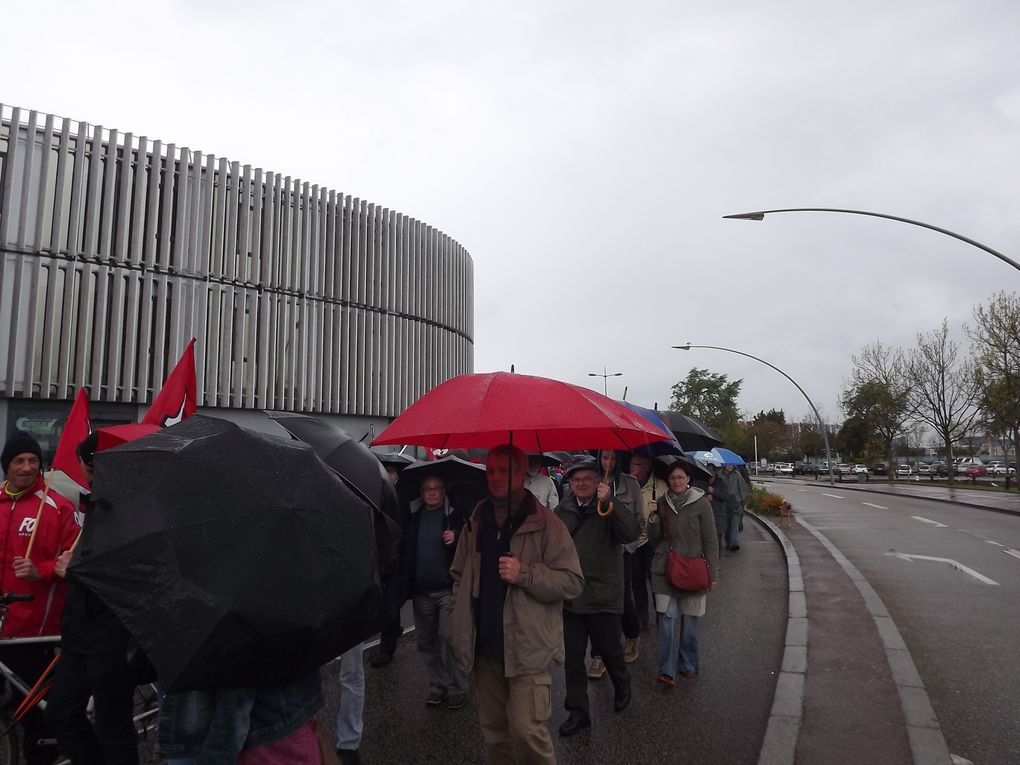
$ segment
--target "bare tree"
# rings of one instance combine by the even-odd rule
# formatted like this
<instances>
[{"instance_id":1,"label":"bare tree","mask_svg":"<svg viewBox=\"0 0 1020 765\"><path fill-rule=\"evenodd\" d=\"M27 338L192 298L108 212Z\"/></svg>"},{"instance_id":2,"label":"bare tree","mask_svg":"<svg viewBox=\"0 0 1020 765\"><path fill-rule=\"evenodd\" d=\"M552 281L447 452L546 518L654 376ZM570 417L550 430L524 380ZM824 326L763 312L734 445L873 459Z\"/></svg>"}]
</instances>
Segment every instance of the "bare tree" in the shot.
<instances>
[{"instance_id":1,"label":"bare tree","mask_svg":"<svg viewBox=\"0 0 1020 765\"><path fill-rule=\"evenodd\" d=\"M852 357L851 379L843 394L840 402L848 418L859 422L874 434L873 443L879 439L886 458L891 478L893 469L893 440L903 433L912 416L912 403L910 393L912 385L907 373L907 363L901 350L887 347L877 340L874 344L864 346L859 353Z\"/></svg>"},{"instance_id":2,"label":"bare tree","mask_svg":"<svg viewBox=\"0 0 1020 765\"><path fill-rule=\"evenodd\" d=\"M980 413L976 405L978 395L971 361L960 359L960 345L949 337L948 322L944 318L941 327L931 332L918 334L916 347L911 350L906 362L906 372L910 385L909 394L913 416L919 421L927 424L938 434L946 451L949 482L953 481L952 446L970 430Z\"/></svg>"}]
</instances>

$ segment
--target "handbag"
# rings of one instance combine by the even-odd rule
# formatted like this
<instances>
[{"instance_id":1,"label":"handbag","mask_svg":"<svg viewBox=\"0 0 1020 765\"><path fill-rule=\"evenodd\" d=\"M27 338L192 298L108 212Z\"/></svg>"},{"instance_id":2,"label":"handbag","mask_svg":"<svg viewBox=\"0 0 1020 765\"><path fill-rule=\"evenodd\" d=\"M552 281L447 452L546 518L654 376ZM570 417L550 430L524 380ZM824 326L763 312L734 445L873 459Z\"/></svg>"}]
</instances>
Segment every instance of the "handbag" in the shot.
<instances>
[{"instance_id":1,"label":"handbag","mask_svg":"<svg viewBox=\"0 0 1020 765\"><path fill-rule=\"evenodd\" d=\"M668 543L668 552L665 571L667 582L676 589L686 591L697 592L709 589L711 582L711 576L707 560L703 555L698 557L690 557L682 556L673 549L671 532L669 526L669 509L663 514L663 521Z\"/></svg>"}]
</instances>

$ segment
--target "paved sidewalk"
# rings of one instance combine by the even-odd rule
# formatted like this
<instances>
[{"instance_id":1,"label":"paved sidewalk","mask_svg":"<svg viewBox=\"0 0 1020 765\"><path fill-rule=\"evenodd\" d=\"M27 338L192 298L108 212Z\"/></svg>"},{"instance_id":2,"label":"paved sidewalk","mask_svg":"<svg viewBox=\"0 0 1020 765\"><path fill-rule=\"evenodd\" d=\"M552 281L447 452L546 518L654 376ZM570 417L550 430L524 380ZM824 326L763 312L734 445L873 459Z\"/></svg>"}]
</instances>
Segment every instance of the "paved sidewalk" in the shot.
<instances>
[{"instance_id":1,"label":"paved sidewalk","mask_svg":"<svg viewBox=\"0 0 1020 765\"><path fill-rule=\"evenodd\" d=\"M790 600L785 655L759 765L877 762L950 765L951 760L925 689L901 636L877 594L853 565L819 532L802 520L783 530L763 519L785 550L790 576Z\"/></svg>"}]
</instances>

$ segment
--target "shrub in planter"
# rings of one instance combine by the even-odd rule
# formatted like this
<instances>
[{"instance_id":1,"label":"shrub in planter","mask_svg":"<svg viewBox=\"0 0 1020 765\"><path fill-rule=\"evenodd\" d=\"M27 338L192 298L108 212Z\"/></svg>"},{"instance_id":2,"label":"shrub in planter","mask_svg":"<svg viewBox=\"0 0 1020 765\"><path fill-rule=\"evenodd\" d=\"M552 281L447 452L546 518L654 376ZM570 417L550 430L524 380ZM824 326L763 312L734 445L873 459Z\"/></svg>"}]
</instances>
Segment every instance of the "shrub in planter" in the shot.
<instances>
[{"instance_id":1,"label":"shrub in planter","mask_svg":"<svg viewBox=\"0 0 1020 765\"><path fill-rule=\"evenodd\" d=\"M790 506L787 500L780 496L767 491L764 487L753 487L749 496L747 505L748 509L760 515L767 516L778 517L785 506L788 511Z\"/></svg>"}]
</instances>

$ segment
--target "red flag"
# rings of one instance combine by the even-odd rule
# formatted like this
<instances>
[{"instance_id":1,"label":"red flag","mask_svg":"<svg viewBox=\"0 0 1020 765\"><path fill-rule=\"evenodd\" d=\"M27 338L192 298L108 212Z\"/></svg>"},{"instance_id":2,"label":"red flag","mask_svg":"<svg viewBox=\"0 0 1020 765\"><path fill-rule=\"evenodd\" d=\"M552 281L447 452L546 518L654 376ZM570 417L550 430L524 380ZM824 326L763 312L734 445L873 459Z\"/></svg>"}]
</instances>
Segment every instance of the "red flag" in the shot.
<instances>
[{"instance_id":1,"label":"red flag","mask_svg":"<svg viewBox=\"0 0 1020 765\"><path fill-rule=\"evenodd\" d=\"M82 471L77 455L77 447L91 432L89 416L89 405L87 392L83 386L78 392L70 413L64 425L51 468L62 471L85 491L89 485Z\"/></svg>"},{"instance_id":2,"label":"red flag","mask_svg":"<svg viewBox=\"0 0 1020 765\"><path fill-rule=\"evenodd\" d=\"M177 423L187 417L194 415L197 411L196 394L197 389L195 367L194 347L196 340L192 338L141 422L162 427L166 427Z\"/></svg>"}]
</instances>

